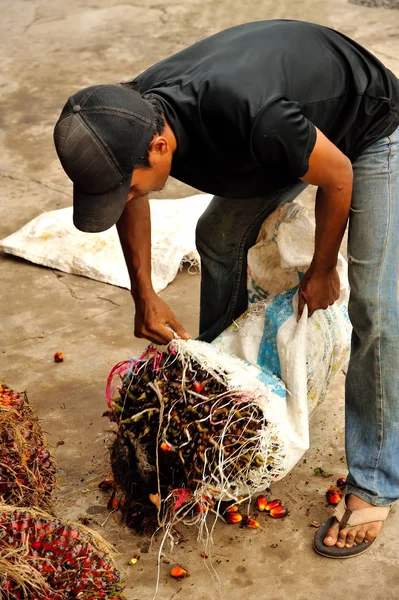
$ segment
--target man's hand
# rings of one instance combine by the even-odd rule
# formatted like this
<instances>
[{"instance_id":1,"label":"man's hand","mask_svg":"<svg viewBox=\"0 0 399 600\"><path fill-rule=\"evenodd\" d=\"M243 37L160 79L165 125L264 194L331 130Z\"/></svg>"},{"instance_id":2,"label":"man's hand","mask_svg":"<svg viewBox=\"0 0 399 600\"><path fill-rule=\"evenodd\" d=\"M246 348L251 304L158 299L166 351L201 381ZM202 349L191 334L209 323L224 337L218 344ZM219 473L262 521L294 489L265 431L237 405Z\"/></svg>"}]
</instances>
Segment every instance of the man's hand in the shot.
<instances>
[{"instance_id":1,"label":"man's hand","mask_svg":"<svg viewBox=\"0 0 399 600\"><path fill-rule=\"evenodd\" d=\"M302 314L304 305L308 304L308 317L312 316L315 310L324 309L331 305L338 299L340 292L340 283L338 274L336 269L338 254L350 212L353 178L352 166L350 160L316 128L316 142L313 150L309 158L309 170L301 179L306 182L318 186L315 210L316 223L314 255L310 267L304 276L299 289L298 312L298 321Z\"/></svg>"},{"instance_id":2,"label":"man's hand","mask_svg":"<svg viewBox=\"0 0 399 600\"><path fill-rule=\"evenodd\" d=\"M173 331L178 337L189 340L189 336L168 306L157 294L154 293L144 298L135 298L136 311L135 318L135 328L134 333L136 337L145 338L156 344L167 344L175 337Z\"/></svg>"},{"instance_id":3,"label":"man's hand","mask_svg":"<svg viewBox=\"0 0 399 600\"><path fill-rule=\"evenodd\" d=\"M340 282L338 273L336 268L328 269L316 269L312 264L305 274L299 287L298 300L298 314L297 321L301 317L305 304L307 304L309 318L317 309L325 309L332 304L339 298L340 292Z\"/></svg>"}]
</instances>

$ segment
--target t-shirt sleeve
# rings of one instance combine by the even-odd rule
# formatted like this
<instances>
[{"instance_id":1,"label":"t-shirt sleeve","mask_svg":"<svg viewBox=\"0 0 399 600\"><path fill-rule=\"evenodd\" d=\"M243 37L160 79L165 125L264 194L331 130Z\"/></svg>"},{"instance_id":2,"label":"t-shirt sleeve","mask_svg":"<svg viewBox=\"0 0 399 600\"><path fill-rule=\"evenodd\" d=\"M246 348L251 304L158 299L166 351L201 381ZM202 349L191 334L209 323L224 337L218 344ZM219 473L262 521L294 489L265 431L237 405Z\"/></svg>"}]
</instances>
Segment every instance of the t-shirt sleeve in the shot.
<instances>
[{"instance_id":1,"label":"t-shirt sleeve","mask_svg":"<svg viewBox=\"0 0 399 600\"><path fill-rule=\"evenodd\" d=\"M283 98L277 98L265 107L261 109L256 118L252 132L252 150L257 160L266 165L289 170L295 177L302 177L309 169L309 157L314 147L316 139L316 130L314 125L303 116L299 103Z\"/></svg>"}]
</instances>

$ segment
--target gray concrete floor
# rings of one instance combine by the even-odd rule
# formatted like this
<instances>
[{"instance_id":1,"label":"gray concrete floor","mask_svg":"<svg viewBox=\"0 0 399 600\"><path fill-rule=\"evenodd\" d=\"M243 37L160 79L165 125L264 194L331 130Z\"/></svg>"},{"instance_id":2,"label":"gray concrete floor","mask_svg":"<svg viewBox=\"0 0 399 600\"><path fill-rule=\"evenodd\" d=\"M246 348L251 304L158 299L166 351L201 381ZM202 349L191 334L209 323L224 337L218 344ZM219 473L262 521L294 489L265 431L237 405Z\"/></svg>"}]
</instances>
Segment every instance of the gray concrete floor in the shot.
<instances>
[{"instance_id":1,"label":"gray concrete floor","mask_svg":"<svg viewBox=\"0 0 399 600\"><path fill-rule=\"evenodd\" d=\"M252 20L272 18L297 18L321 23L341 30L369 48L393 70L399 74L399 11L362 7L339 0L262 0L170 0L138 1L123 0L0 0L1 17L0 30L1 61L0 98L0 239L42 212L71 204L71 186L60 168L52 143L52 127L67 97L82 86L126 80L153 63L193 42L226 27ZM1 315L0 378L17 390L26 389L53 446L60 477L57 505L59 516L75 519L88 513L94 526L120 551L119 565L125 573L128 599L150 600L155 589L157 544L148 552L146 540L123 528L112 517L101 527L107 516L104 497L97 490L98 483L109 473L107 456L108 422L100 417L105 408L104 389L109 369L117 362L138 353L146 343L133 337L133 306L128 291L43 268L6 256L0 256ZM196 531L183 532L186 542L176 546L168 560L186 565L192 577L179 583L168 578L169 565L161 564L159 600L188 597L194 600L257 598L306 600L345 595L357 599L399 599L399 561L395 536L399 535L398 515L392 514L377 544L368 553L352 561L330 561L315 555L311 547L314 529L309 526L312 519L322 521L329 512L323 493L336 477L345 475L343 416L343 376L342 372L311 423L311 449L291 474L273 487L272 496L282 498L292 514L283 521L262 521L261 531L243 531L220 524L216 527L213 563L220 581L213 578L200 556L202 547L196 543ZM183 273L161 294L194 337L197 330L199 277ZM189 187L171 180L160 197L181 197L194 192ZM312 471L318 465L333 475L329 480L316 477ZM62 364L53 363L54 351L63 351L67 360ZM126 564L136 552L142 559L133 567ZM309 191L302 199L311 208L313 196Z\"/></svg>"}]
</instances>

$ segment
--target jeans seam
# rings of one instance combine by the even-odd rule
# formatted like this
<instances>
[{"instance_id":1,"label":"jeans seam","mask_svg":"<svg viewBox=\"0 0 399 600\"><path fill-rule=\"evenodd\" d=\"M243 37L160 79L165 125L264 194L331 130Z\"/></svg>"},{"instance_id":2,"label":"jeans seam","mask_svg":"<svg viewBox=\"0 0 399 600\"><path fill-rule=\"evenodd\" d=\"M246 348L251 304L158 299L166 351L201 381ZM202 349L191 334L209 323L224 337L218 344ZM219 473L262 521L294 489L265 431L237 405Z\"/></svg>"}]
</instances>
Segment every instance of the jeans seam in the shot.
<instances>
[{"instance_id":1,"label":"jeans seam","mask_svg":"<svg viewBox=\"0 0 399 600\"><path fill-rule=\"evenodd\" d=\"M223 326L223 330L230 324L232 319L233 309L237 299L242 273L242 269L244 258L243 246L244 246L247 239L248 233L254 223L259 217L259 212L251 222L243 235L237 251L238 255L237 263L237 267L234 285L229 305L226 314ZM273 204L267 208L271 209L274 203L276 208L272 208L271 212L276 209L281 202L278 202L295 186L289 186L275 199Z\"/></svg>"},{"instance_id":2,"label":"jeans seam","mask_svg":"<svg viewBox=\"0 0 399 600\"><path fill-rule=\"evenodd\" d=\"M378 447L378 451L375 464L373 481L374 485L374 489L377 489L376 482L377 475L382 452L384 437L384 394L382 377L381 350L381 336L380 332L381 318L381 289L382 273L384 266L387 246L387 242L392 224L392 201L391 178L391 166L392 144L391 137L388 136L389 141L388 166L388 204L389 208L388 217L388 226L384 246L379 277L378 300L378 329L379 333L378 348L378 373L376 373L378 384L378 392L377 397L379 400L377 404L377 413L376 418L378 429L377 434L379 434L377 439Z\"/></svg>"}]
</instances>

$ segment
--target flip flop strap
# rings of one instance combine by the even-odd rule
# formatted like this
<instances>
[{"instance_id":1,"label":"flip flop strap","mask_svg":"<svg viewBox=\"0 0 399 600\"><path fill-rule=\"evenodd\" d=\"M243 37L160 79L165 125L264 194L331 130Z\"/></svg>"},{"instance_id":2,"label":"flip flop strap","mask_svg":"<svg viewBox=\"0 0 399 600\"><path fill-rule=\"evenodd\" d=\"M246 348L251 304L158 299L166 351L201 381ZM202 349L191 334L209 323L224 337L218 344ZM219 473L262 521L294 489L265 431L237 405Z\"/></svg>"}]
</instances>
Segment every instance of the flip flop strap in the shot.
<instances>
[{"instance_id":1,"label":"flip flop strap","mask_svg":"<svg viewBox=\"0 0 399 600\"><path fill-rule=\"evenodd\" d=\"M340 524L340 530L345 528L347 526L354 526L376 521L384 521L388 516L391 506L374 507L354 510L353 511L347 508L345 498L343 498L334 510L334 515Z\"/></svg>"}]
</instances>

